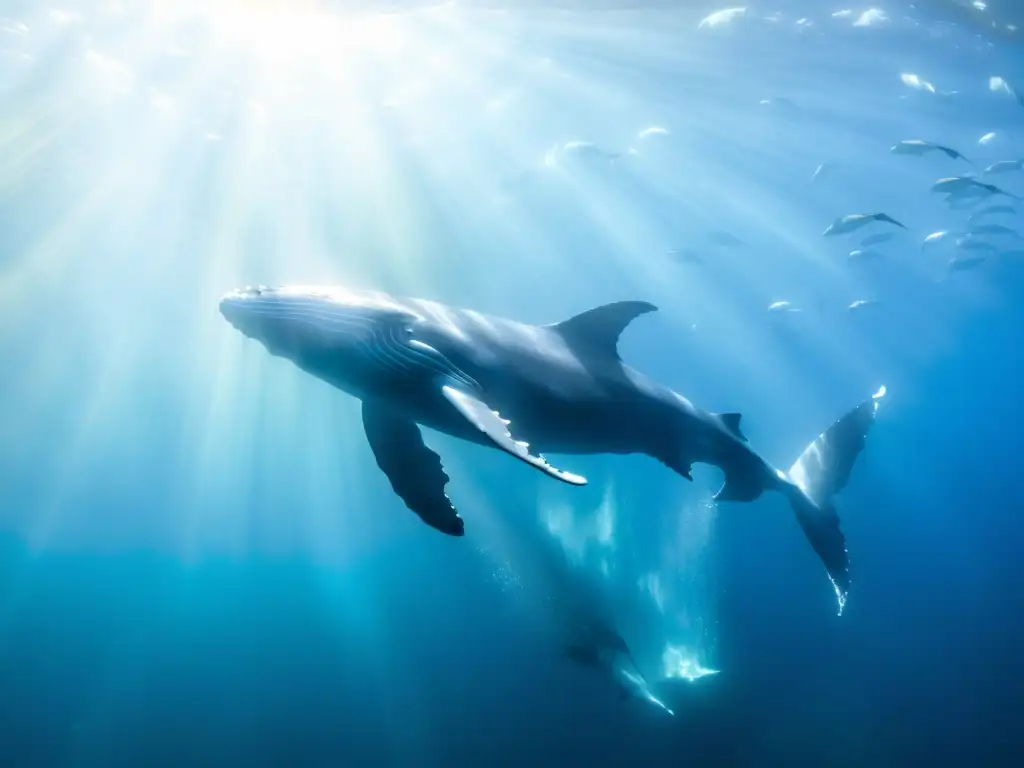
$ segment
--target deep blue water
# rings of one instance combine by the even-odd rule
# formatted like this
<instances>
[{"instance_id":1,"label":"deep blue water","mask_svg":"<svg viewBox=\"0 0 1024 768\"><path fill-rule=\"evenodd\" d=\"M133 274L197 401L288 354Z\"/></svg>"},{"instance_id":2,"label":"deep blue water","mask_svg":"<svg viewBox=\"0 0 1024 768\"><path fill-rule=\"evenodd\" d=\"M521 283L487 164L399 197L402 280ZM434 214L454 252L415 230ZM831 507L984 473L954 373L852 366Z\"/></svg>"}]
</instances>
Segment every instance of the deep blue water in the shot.
<instances>
[{"instance_id":1,"label":"deep blue water","mask_svg":"<svg viewBox=\"0 0 1024 768\"><path fill-rule=\"evenodd\" d=\"M1024 757L1020 553L1024 547L1020 373L1024 364L1024 260L995 254L977 270L946 276L952 245L921 249L928 232L966 226L967 211L951 211L928 186L970 167L942 156L896 157L888 149L913 137L952 145L981 165L1024 156L1024 107L988 81L1024 82L1024 61L1007 30L997 35L938 4L896 8L871 26L800 2L757 7L720 28L697 28L713 7L499 14L442 9L375 19L231 9L214 18L147 3L77 3L55 14L22 2L0 10L0 766L1012 765ZM452 479L447 490L467 521L465 539L447 538L424 526L393 494L364 440L357 403L243 338L217 314L218 297L239 284L355 284L545 324L609 301L642 298L660 307L625 330L623 359L711 411L741 411L751 444L782 468L825 426L884 384L889 391L839 507L852 561L853 589L842 617L821 566L780 497L713 506L720 473L697 466L692 485L648 458L552 456L552 462L590 478L587 488L564 487L500 453L427 433ZM673 717L641 700L621 700L609 679L565 659L558 629L572 602L608 612ZM858 238L820 236L836 216L877 210L908 224L874 265L847 265ZM551 148L579 139L635 153L611 162L581 162ZM678 657L717 671L694 681L679 678ZM951 97L905 86L899 75L914 72ZM989 180L1024 196L1023 170ZM708 242L713 231L734 233L746 244L731 250ZM695 247L705 264L676 264L667 251ZM844 310L856 298L881 301L873 314ZM637 138L647 126L665 126L668 136ZM1023 230L1020 213L992 220ZM768 313L782 299L804 311Z\"/></svg>"}]
</instances>

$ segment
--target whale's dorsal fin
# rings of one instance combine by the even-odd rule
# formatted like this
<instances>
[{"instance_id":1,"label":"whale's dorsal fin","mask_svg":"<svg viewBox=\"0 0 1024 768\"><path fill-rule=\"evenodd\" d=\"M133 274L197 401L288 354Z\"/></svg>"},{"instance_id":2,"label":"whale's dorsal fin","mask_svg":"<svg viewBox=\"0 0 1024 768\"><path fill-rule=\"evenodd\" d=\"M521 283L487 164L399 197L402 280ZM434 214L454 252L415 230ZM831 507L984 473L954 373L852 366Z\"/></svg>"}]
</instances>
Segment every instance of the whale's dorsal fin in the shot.
<instances>
[{"instance_id":1,"label":"whale's dorsal fin","mask_svg":"<svg viewBox=\"0 0 1024 768\"><path fill-rule=\"evenodd\" d=\"M596 307L558 323L547 326L559 333L569 346L578 352L582 352L591 356L606 357L619 360L617 345L623 331L637 316L658 310L655 305L642 301L622 301Z\"/></svg>"},{"instance_id":2,"label":"whale's dorsal fin","mask_svg":"<svg viewBox=\"0 0 1024 768\"><path fill-rule=\"evenodd\" d=\"M741 430L740 424L741 420L741 414L737 413L718 413L713 414L724 427L729 432L735 437L740 440L746 442L747 439Z\"/></svg>"}]
</instances>

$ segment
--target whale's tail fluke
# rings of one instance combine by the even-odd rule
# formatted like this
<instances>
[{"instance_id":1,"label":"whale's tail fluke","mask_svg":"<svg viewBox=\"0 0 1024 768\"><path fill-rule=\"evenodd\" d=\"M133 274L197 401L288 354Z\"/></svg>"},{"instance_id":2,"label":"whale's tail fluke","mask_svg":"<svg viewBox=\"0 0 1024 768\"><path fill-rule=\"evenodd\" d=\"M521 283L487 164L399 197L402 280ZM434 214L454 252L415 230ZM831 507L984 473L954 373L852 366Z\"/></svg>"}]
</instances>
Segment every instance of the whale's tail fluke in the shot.
<instances>
[{"instance_id":1,"label":"whale's tail fluke","mask_svg":"<svg viewBox=\"0 0 1024 768\"><path fill-rule=\"evenodd\" d=\"M855 461L864 447L867 433L872 425L881 399L885 394L884 386L870 398L851 410L827 429L807 447L789 470L781 489L787 497L806 536L824 564L835 589L841 615L850 586L849 565L845 539L840 527L840 521L832 500L847 484Z\"/></svg>"}]
</instances>

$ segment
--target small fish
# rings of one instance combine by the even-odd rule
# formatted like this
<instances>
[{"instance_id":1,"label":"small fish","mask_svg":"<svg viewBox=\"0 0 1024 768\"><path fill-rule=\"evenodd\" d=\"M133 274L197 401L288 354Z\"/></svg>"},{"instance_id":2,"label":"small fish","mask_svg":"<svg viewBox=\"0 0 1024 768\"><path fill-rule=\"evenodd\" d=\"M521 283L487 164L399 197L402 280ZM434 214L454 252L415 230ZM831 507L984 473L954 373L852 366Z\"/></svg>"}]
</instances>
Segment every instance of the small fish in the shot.
<instances>
[{"instance_id":1,"label":"small fish","mask_svg":"<svg viewBox=\"0 0 1024 768\"><path fill-rule=\"evenodd\" d=\"M952 159L959 159L970 163L970 161L958 151L949 147L932 142L918 139L911 139L898 142L890 150L891 154L917 156L922 156L931 152L940 152Z\"/></svg>"},{"instance_id":2,"label":"small fish","mask_svg":"<svg viewBox=\"0 0 1024 768\"><path fill-rule=\"evenodd\" d=\"M848 305L847 310L853 312L879 306L880 302L873 300L862 300L857 300Z\"/></svg>"},{"instance_id":3,"label":"small fish","mask_svg":"<svg viewBox=\"0 0 1024 768\"><path fill-rule=\"evenodd\" d=\"M678 262L697 265L706 263L704 259L695 249L683 247L685 248L675 249L669 252L669 256Z\"/></svg>"},{"instance_id":4,"label":"small fish","mask_svg":"<svg viewBox=\"0 0 1024 768\"><path fill-rule=\"evenodd\" d=\"M978 143L981 147L987 145L993 141L998 135L994 132L990 132L985 134L979 138Z\"/></svg>"},{"instance_id":5,"label":"small fish","mask_svg":"<svg viewBox=\"0 0 1024 768\"><path fill-rule=\"evenodd\" d=\"M793 100L786 97L774 97L772 98L763 99L758 103L762 106L782 108L786 110L795 110L799 108Z\"/></svg>"},{"instance_id":6,"label":"small fish","mask_svg":"<svg viewBox=\"0 0 1024 768\"><path fill-rule=\"evenodd\" d=\"M768 310L770 312L800 312L801 310L795 307L788 301L776 301L769 305Z\"/></svg>"},{"instance_id":7,"label":"small fish","mask_svg":"<svg viewBox=\"0 0 1024 768\"><path fill-rule=\"evenodd\" d=\"M979 183L973 178L966 175L961 176L945 177L938 180L932 185L930 191L937 193L948 194L952 194L961 193L972 189Z\"/></svg>"},{"instance_id":8,"label":"small fish","mask_svg":"<svg viewBox=\"0 0 1024 768\"><path fill-rule=\"evenodd\" d=\"M884 213L874 213L872 214L852 214L838 218L823 231L823 236L834 236L853 232L874 222L886 222L907 230L906 226Z\"/></svg>"},{"instance_id":9,"label":"small fish","mask_svg":"<svg viewBox=\"0 0 1024 768\"><path fill-rule=\"evenodd\" d=\"M984 173L989 174L996 174L1024 170L1024 160L1016 159L1018 160L1006 160L995 162L984 169Z\"/></svg>"},{"instance_id":10,"label":"small fish","mask_svg":"<svg viewBox=\"0 0 1024 768\"><path fill-rule=\"evenodd\" d=\"M955 257L950 260L948 264L948 272L968 271L976 268L989 259L987 256L963 256L961 257Z\"/></svg>"},{"instance_id":11,"label":"small fish","mask_svg":"<svg viewBox=\"0 0 1024 768\"><path fill-rule=\"evenodd\" d=\"M729 248L740 247L746 244L743 241L729 232L721 231L715 231L708 236L710 240L717 245Z\"/></svg>"},{"instance_id":12,"label":"small fish","mask_svg":"<svg viewBox=\"0 0 1024 768\"><path fill-rule=\"evenodd\" d=\"M931 192L943 193L959 197L974 196L986 196L1000 194L1019 200L1020 198L994 185L982 182L970 176L962 175L963 176L941 178L931 186Z\"/></svg>"},{"instance_id":13,"label":"small fish","mask_svg":"<svg viewBox=\"0 0 1024 768\"><path fill-rule=\"evenodd\" d=\"M909 87L917 90L921 90L933 93L937 93L935 86L931 83L921 78L917 75L912 73L906 73L900 75L902 82Z\"/></svg>"},{"instance_id":14,"label":"small fish","mask_svg":"<svg viewBox=\"0 0 1024 768\"><path fill-rule=\"evenodd\" d=\"M927 246L936 244L948 238L952 233L949 231L944 230L934 232L925 237L922 243L922 249Z\"/></svg>"},{"instance_id":15,"label":"small fish","mask_svg":"<svg viewBox=\"0 0 1024 768\"><path fill-rule=\"evenodd\" d=\"M990 243L980 240L970 236L966 236L956 241L957 248L968 251L979 251L994 252L998 250L995 246Z\"/></svg>"},{"instance_id":16,"label":"small fish","mask_svg":"<svg viewBox=\"0 0 1024 768\"><path fill-rule=\"evenodd\" d=\"M573 141L565 143L562 149L563 153L574 155L583 158L597 158L611 160L621 157L622 153L606 151L592 142L586 141Z\"/></svg>"},{"instance_id":17,"label":"small fish","mask_svg":"<svg viewBox=\"0 0 1024 768\"><path fill-rule=\"evenodd\" d=\"M1021 235L1016 231L1010 228L1000 224L983 224L971 226L968 235L990 235L1005 236L1020 239Z\"/></svg>"},{"instance_id":18,"label":"small fish","mask_svg":"<svg viewBox=\"0 0 1024 768\"><path fill-rule=\"evenodd\" d=\"M643 130L638 133L637 138L641 139L641 140L656 136L666 136L671 133L668 129L658 126L653 126Z\"/></svg>"},{"instance_id":19,"label":"small fish","mask_svg":"<svg viewBox=\"0 0 1024 768\"><path fill-rule=\"evenodd\" d=\"M1005 94L1016 100L1019 105L1024 106L1024 96L1012 85L1001 77L995 76L990 78L989 83L989 87L991 91Z\"/></svg>"},{"instance_id":20,"label":"small fish","mask_svg":"<svg viewBox=\"0 0 1024 768\"><path fill-rule=\"evenodd\" d=\"M883 257L878 251L859 249L855 249L850 252L847 257L849 263L860 263L870 261L875 261Z\"/></svg>"},{"instance_id":21,"label":"small fish","mask_svg":"<svg viewBox=\"0 0 1024 768\"><path fill-rule=\"evenodd\" d=\"M1003 204L993 204L973 213L968 218L969 222L977 220L985 216L1002 214L1015 215L1017 212L1015 208L1009 205Z\"/></svg>"},{"instance_id":22,"label":"small fish","mask_svg":"<svg viewBox=\"0 0 1024 768\"><path fill-rule=\"evenodd\" d=\"M699 28L711 28L726 25L738 18L743 18L747 12L747 7L734 7L713 12L701 20L698 25Z\"/></svg>"},{"instance_id":23,"label":"small fish","mask_svg":"<svg viewBox=\"0 0 1024 768\"><path fill-rule=\"evenodd\" d=\"M810 182L813 185L821 176L832 168L831 164L824 163L820 163L817 167L811 177Z\"/></svg>"},{"instance_id":24,"label":"small fish","mask_svg":"<svg viewBox=\"0 0 1024 768\"><path fill-rule=\"evenodd\" d=\"M601 151L594 142L584 141L571 141L565 143L562 148L563 151L568 152L573 152L581 154L587 154L600 153Z\"/></svg>"},{"instance_id":25,"label":"small fish","mask_svg":"<svg viewBox=\"0 0 1024 768\"><path fill-rule=\"evenodd\" d=\"M957 211L966 210L974 207L980 204L986 198L983 196L962 196L950 195L945 200L950 210Z\"/></svg>"},{"instance_id":26,"label":"small fish","mask_svg":"<svg viewBox=\"0 0 1024 768\"><path fill-rule=\"evenodd\" d=\"M894 234L889 232L883 232L869 235L862 240L860 244L865 247L881 244L889 241L894 238Z\"/></svg>"}]
</instances>

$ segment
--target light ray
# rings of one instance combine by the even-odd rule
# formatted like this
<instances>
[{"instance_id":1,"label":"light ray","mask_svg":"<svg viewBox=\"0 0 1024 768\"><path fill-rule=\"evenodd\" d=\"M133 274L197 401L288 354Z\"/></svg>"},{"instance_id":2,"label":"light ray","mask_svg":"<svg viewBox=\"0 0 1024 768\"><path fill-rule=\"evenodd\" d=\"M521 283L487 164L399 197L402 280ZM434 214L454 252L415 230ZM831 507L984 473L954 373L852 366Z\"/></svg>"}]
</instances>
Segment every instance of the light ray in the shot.
<instances>
[{"instance_id":1,"label":"light ray","mask_svg":"<svg viewBox=\"0 0 1024 768\"><path fill-rule=\"evenodd\" d=\"M971 308L991 305L1000 286L967 279L931 290L936 263L915 244L957 217L926 193L942 165L895 163L885 148L923 123L948 131L951 144L981 135L942 93L977 74L980 96L1017 110L1015 101L984 91L994 66L955 29L930 42L963 58L925 68L883 41L914 28L897 18L863 27L821 11L804 32L787 15L770 22L759 13L702 28L694 9L587 13L556 11L471 12L453 5L394 15L337 14L320 3L123 2L31 9L0 27L0 52L11 65L0 77L0 210L10 222L9 247L0 257L0 350L11 360L1 451L20 467L44 460L51 477L29 505L4 521L44 547L114 529L166 545L193 561L215 552L308 551L341 561L405 534L377 514L387 486L374 472L355 404L234 335L215 312L221 293L244 283L331 282L387 289L539 322L553 321L602 301L642 297L661 305L663 317L630 333L628 361L717 409L744 408L770 456L807 438L785 434L793 415L831 410L873 383L879 371L913 365L951 344L948 329ZM838 215L877 208L909 219L916 237L887 246L892 269L854 272L845 261L852 244L822 241L820 229ZM575 139L626 155L608 162L565 157L545 166L545 150ZM842 311L863 294L883 298L892 312L881 326ZM467 496L476 465L453 449L453 493ZM663 255L683 245L703 248L705 266L682 270ZM811 309L783 325L764 308L782 296ZM748 246L731 250L708 243L716 230L738 234ZM899 75L913 71L940 86L909 91ZM645 124L668 128L655 145L635 139ZM52 425L52 443L27 441L43 421ZM836 170L809 187L810 172L826 161ZM163 511L146 526L137 520L150 507ZM522 185L500 183L523 170Z\"/></svg>"}]
</instances>

